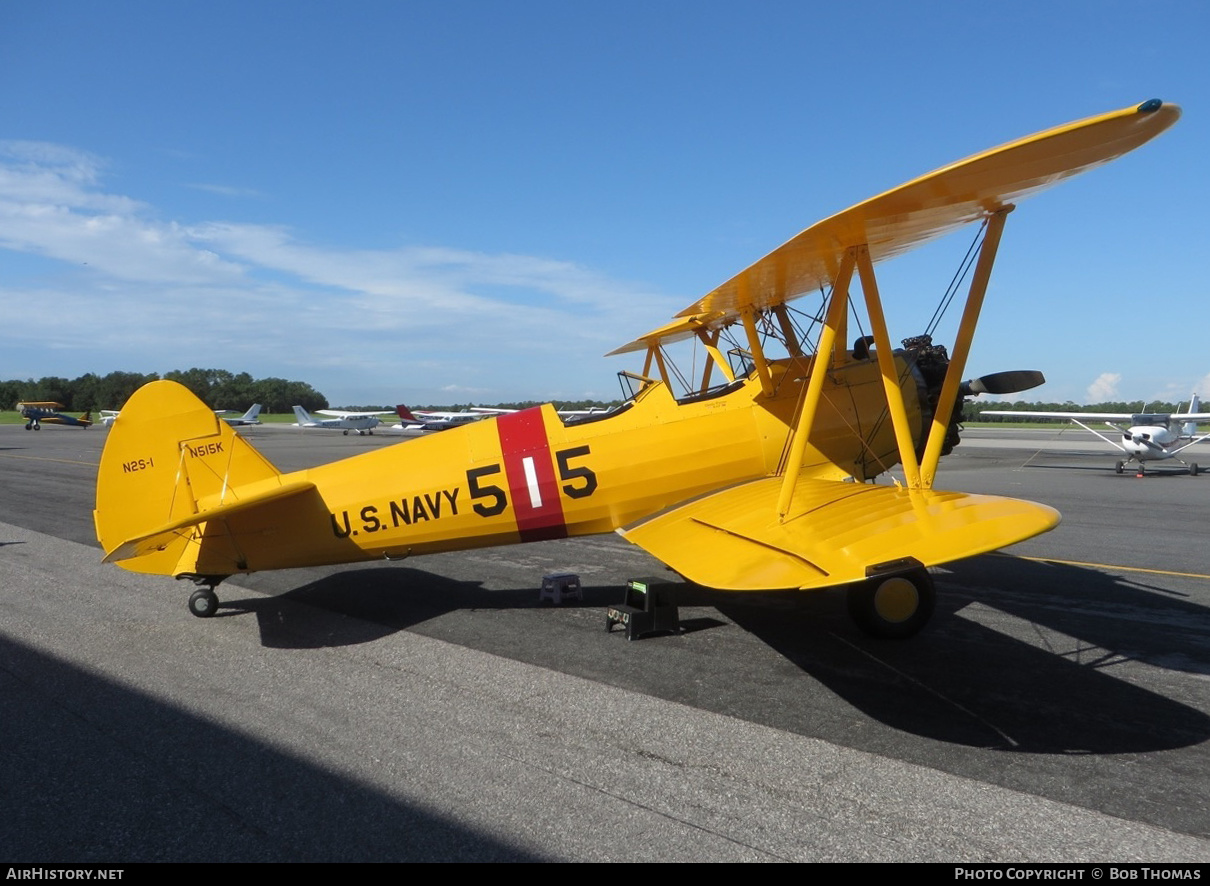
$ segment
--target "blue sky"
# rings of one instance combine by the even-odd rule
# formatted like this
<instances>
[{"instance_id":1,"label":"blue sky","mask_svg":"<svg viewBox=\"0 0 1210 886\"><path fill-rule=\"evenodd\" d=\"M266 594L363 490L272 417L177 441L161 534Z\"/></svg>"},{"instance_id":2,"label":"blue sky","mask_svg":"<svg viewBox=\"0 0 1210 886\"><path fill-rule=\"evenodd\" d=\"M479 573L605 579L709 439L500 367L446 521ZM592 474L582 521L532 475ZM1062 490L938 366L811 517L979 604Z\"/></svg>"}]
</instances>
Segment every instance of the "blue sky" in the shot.
<instances>
[{"instance_id":1,"label":"blue sky","mask_svg":"<svg viewBox=\"0 0 1210 886\"><path fill-rule=\"evenodd\" d=\"M969 369L1041 368L1051 381L1036 394L1046 400L1179 399L1196 387L1210 395L1210 356L1202 340L1206 236L1210 5L1197 2L900 3L524 2L80 2L5 0L0 18L0 378L212 367L306 380L337 404L488 402L618 396L614 373L636 361L602 354L648 330L815 221L945 163L1052 125L1159 97L1186 109L1176 128L1130 156L1027 201L1010 217ZM878 268L894 337L921 331L968 245L965 233Z\"/></svg>"}]
</instances>

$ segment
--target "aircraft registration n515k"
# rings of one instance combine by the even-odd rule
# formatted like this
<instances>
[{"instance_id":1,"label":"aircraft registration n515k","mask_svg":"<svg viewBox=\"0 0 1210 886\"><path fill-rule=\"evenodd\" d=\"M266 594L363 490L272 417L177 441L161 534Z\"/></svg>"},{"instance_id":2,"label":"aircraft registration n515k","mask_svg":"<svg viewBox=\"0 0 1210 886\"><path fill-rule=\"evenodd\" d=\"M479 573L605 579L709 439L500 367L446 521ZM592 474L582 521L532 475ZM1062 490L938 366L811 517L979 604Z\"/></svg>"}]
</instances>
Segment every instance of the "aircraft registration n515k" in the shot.
<instances>
[{"instance_id":1,"label":"aircraft registration n515k","mask_svg":"<svg viewBox=\"0 0 1210 886\"><path fill-rule=\"evenodd\" d=\"M737 591L848 586L850 609L863 629L880 636L910 636L928 620L934 604L928 567L1004 547L1055 527L1060 515L1049 507L1020 500L932 489L939 458L956 444L962 397L979 392L1007 393L1040 383L1040 373L1002 373L966 383L961 379L1003 226L1016 200L1133 150L1177 122L1178 107L1156 100L1051 129L941 168L817 223L683 311L676 319L617 350L645 353L642 372L619 374L630 387L628 401L609 413L562 419L551 405L505 414L310 470L283 474L181 386L158 380L135 392L107 440L99 469L95 523L106 560L135 571L189 579L198 585L189 602L194 615L211 616L220 604L213 588L229 575L261 570L340 563L616 531L696 584ZM886 327L873 265L972 222L982 233L962 319L951 352L920 335L895 350ZM665 345L694 338L709 356L703 371L680 391ZM847 345L853 274L857 274L871 334ZM789 301L828 286L831 290L815 316L792 311ZM904 485L866 482L902 464ZM724 353L726 337L735 335L735 368Z\"/></svg>"}]
</instances>

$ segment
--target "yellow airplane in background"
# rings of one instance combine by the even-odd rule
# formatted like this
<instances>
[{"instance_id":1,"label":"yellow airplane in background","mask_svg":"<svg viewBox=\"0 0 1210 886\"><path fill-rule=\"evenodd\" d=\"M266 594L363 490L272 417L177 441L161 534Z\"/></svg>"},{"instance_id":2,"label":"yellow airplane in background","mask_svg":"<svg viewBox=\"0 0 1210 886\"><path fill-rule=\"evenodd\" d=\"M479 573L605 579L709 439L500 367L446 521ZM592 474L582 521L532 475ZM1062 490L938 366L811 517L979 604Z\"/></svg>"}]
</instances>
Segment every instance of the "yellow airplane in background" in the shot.
<instances>
[{"instance_id":1,"label":"yellow airplane in background","mask_svg":"<svg viewBox=\"0 0 1210 886\"><path fill-rule=\"evenodd\" d=\"M981 392L1006 393L1039 383L1039 373L1004 373L965 383L961 380L1004 223L1017 200L1139 147L1177 122L1179 107L1155 101L1060 126L951 164L817 223L681 312L676 319L613 352L645 354L641 373L622 373L630 399L609 413L561 418L552 405L497 416L320 467L284 475L179 384L153 381L131 397L108 438L99 468L95 524L106 559L130 570L193 580L190 611L208 617L220 606L213 588L230 575L262 570L343 563L616 531L696 584L735 591L848 587L851 611L862 628L879 637L909 636L923 627L934 607L929 567L1000 548L1053 528L1060 516L1050 507L1013 499L932 489L939 459L956 444L962 397ZM971 223L981 224L982 236L959 329L950 352L921 335L892 348L873 265ZM701 374L680 389L666 345L693 339L710 356ZM788 306L792 299L830 287L817 316L799 315ZM869 332L848 347L850 310L864 303ZM879 486L867 482L901 464L905 483ZM862 298L849 292L856 274ZM728 336L738 345L724 355Z\"/></svg>"},{"instance_id":2,"label":"yellow airplane in background","mask_svg":"<svg viewBox=\"0 0 1210 886\"><path fill-rule=\"evenodd\" d=\"M17 409L22 417L26 419L25 430L39 431L42 423L88 428L92 425L91 414L88 410L79 416L68 415L58 411L64 408L63 404L53 401L25 401L16 403Z\"/></svg>"}]
</instances>

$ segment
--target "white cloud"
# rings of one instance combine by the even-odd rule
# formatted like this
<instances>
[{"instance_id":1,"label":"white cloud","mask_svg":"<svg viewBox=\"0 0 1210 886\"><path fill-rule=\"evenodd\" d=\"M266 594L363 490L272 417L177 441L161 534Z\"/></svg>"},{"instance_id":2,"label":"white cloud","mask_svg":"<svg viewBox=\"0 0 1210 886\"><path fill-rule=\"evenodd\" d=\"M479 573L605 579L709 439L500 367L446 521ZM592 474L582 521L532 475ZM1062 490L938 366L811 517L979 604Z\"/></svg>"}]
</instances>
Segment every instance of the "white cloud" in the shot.
<instances>
[{"instance_id":1,"label":"white cloud","mask_svg":"<svg viewBox=\"0 0 1210 886\"><path fill-rule=\"evenodd\" d=\"M338 402L395 401L401 382L434 394L422 398L436 402L438 389L481 392L483 399L538 398L555 386L564 391L598 388L609 368L594 359L602 352L663 321L681 307L683 299L659 295L640 285L617 281L574 263L537 256L483 253L442 246L407 246L382 250L340 249L302 241L287 226L218 221L163 221L152 207L102 189L103 162L86 153L44 143L0 142L0 248L57 260L59 270L0 288L0 302L21 306L22 321L0 332L10 347L36 344L47 353L43 375L67 375L124 368L158 371L198 364L305 379ZM66 368L61 347L85 368ZM333 383L350 385L349 392L328 390ZM411 367L423 367L428 378L417 379Z\"/></svg>"},{"instance_id":2,"label":"white cloud","mask_svg":"<svg viewBox=\"0 0 1210 886\"><path fill-rule=\"evenodd\" d=\"M1088 387L1086 393L1086 403L1096 403L1110 400L1116 397L1118 392L1118 385L1122 377L1120 373L1102 373Z\"/></svg>"},{"instance_id":3,"label":"white cloud","mask_svg":"<svg viewBox=\"0 0 1210 886\"><path fill-rule=\"evenodd\" d=\"M191 183L186 186L192 189L227 197L238 198L244 198L249 197L260 198L265 195L254 189L206 183Z\"/></svg>"}]
</instances>

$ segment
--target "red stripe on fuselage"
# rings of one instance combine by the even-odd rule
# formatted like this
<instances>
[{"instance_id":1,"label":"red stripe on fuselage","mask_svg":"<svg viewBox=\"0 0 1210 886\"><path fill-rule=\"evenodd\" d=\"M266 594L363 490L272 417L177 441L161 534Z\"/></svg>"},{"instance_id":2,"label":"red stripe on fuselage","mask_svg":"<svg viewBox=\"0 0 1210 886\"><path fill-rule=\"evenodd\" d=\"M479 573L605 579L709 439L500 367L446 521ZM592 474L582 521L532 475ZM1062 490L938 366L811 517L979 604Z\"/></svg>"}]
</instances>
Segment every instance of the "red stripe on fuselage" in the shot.
<instances>
[{"instance_id":1,"label":"red stripe on fuselage","mask_svg":"<svg viewBox=\"0 0 1210 886\"><path fill-rule=\"evenodd\" d=\"M538 407L502 416L496 420L510 496L522 541L534 541L568 537L556 475L542 417L542 409Z\"/></svg>"}]
</instances>

